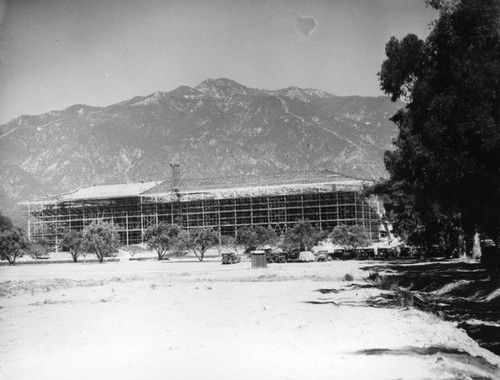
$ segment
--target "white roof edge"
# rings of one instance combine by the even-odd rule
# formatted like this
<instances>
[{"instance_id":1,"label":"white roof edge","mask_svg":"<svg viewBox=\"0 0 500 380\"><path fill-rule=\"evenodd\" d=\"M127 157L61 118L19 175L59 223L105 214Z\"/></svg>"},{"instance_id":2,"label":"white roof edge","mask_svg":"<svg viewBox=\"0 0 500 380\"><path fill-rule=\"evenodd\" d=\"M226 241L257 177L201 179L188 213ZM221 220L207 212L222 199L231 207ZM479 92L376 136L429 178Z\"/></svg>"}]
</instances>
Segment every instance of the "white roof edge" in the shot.
<instances>
[{"instance_id":1,"label":"white roof edge","mask_svg":"<svg viewBox=\"0 0 500 380\"><path fill-rule=\"evenodd\" d=\"M17 202L18 205L30 205L47 204L57 204L59 200L55 199L51 199L49 200L30 201L27 201Z\"/></svg>"},{"instance_id":2,"label":"white roof edge","mask_svg":"<svg viewBox=\"0 0 500 380\"><path fill-rule=\"evenodd\" d=\"M24 206L31 205L54 204L70 201L87 200L96 200L112 198L123 198L136 196L146 198L151 198L164 196L172 193L168 191L166 192L147 194L142 194L165 181L150 181L148 182L141 182L124 184L102 185L92 186L78 189L72 192L60 196L55 199L28 201L18 202L18 204ZM341 181L330 181L303 183L295 183L275 185L259 186L252 186L228 188L204 189L184 191L180 191L180 194L205 194L221 192L241 192L259 189L266 189L275 190L281 188L295 188L321 186L338 186L361 185L375 182L370 180L355 178ZM78 196L77 193L89 190L101 190L105 188L111 189L121 187L132 187L142 185L135 191L121 194L117 193L90 194Z\"/></svg>"},{"instance_id":3,"label":"white roof edge","mask_svg":"<svg viewBox=\"0 0 500 380\"><path fill-rule=\"evenodd\" d=\"M82 188L68 194L63 195L57 198L57 202L97 199L118 198L122 198L134 196L140 196L143 192L147 191L164 181L152 181L150 182L141 182L121 184L104 185L100 185Z\"/></svg>"},{"instance_id":4,"label":"white roof edge","mask_svg":"<svg viewBox=\"0 0 500 380\"><path fill-rule=\"evenodd\" d=\"M197 190L183 191L179 191L180 194L200 194L204 193L225 192L231 192L246 191L258 189L271 189L288 188L292 187L296 188L301 187L325 186L329 186L336 185L334 186L351 185L360 185L372 182L368 180L361 180L354 179L345 181L317 182L305 183L285 184L279 185L257 186L244 187L226 188L210 189L202 190L204 189ZM146 194L141 194L140 197L148 197L163 196L167 194L171 194L171 192L166 192Z\"/></svg>"}]
</instances>

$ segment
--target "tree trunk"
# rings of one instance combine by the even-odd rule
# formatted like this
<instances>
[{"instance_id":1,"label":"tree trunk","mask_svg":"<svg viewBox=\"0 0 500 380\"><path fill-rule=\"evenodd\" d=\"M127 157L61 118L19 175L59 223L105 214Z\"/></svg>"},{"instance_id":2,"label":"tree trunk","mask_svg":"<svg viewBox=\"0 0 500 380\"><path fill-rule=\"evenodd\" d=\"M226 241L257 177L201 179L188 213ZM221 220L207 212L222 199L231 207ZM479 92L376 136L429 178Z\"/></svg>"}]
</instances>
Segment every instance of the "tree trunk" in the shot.
<instances>
[{"instance_id":1,"label":"tree trunk","mask_svg":"<svg viewBox=\"0 0 500 380\"><path fill-rule=\"evenodd\" d=\"M479 261L480 257L481 257L480 238L478 233L476 232L473 237L472 257L474 260Z\"/></svg>"},{"instance_id":2,"label":"tree trunk","mask_svg":"<svg viewBox=\"0 0 500 380\"><path fill-rule=\"evenodd\" d=\"M200 262L204 261L203 260L204 253L200 251L199 254L194 248L193 251Z\"/></svg>"},{"instance_id":3,"label":"tree trunk","mask_svg":"<svg viewBox=\"0 0 500 380\"><path fill-rule=\"evenodd\" d=\"M12 256L8 254L6 256L9 263L9 265L14 265L16 260L16 254L12 255Z\"/></svg>"}]
</instances>

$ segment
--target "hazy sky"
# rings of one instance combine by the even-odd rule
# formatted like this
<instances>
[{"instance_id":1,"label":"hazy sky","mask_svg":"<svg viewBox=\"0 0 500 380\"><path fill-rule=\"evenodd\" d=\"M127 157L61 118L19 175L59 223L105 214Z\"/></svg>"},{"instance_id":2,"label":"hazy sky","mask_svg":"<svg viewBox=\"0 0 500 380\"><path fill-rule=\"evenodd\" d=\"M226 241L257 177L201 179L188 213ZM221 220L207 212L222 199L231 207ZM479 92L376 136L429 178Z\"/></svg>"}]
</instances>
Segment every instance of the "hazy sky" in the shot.
<instances>
[{"instance_id":1,"label":"hazy sky","mask_svg":"<svg viewBox=\"0 0 500 380\"><path fill-rule=\"evenodd\" d=\"M0 0L0 124L23 114L37 114L65 108L76 103L105 106L139 95L146 95L158 91L170 91L182 84L194 87L207 78L227 77L250 87L274 89L292 86L319 88L338 95L381 95L376 74L384 57L384 47L390 36L402 37L411 32L424 39L429 33L429 22L436 16L433 10L425 7L425 0L4 0Z\"/></svg>"}]
</instances>

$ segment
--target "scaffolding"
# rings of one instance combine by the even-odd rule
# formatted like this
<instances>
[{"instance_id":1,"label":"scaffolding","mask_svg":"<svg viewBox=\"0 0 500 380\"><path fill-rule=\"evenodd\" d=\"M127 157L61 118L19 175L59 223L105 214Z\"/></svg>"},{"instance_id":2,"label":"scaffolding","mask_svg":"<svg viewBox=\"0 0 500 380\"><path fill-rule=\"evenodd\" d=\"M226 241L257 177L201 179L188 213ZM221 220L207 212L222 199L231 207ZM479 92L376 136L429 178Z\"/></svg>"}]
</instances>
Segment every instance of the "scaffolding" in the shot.
<instances>
[{"instance_id":1,"label":"scaffolding","mask_svg":"<svg viewBox=\"0 0 500 380\"><path fill-rule=\"evenodd\" d=\"M176 223L188 230L196 228L210 228L222 235L236 236L240 228L248 226L261 226L273 228L278 234L282 234L300 220L309 220L312 225L321 230L331 230L338 225L361 225L368 236L373 240L377 240L379 236L380 217L379 204L375 198L367 198L361 194L366 181L338 179L336 181L309 183L294 183L266 186L179 190L173 191L174 187L172 182L169 191L164 191L166 183L154 183L122 185L116 185L114 191L108 187L105 192L99 187L83 189L78 192L47 201L25 202L28 214L28 229L30 239L35 241L42 238L57 248L59 241L67 230L80 230L94 221L106 221L114 223L117 227L122 244L127 245L143 243L146 228L162 223ZM133 191L128 191L127 186L137 186ZM117 189L121 190L118 196Z\"/></svg>"}]
</instances>

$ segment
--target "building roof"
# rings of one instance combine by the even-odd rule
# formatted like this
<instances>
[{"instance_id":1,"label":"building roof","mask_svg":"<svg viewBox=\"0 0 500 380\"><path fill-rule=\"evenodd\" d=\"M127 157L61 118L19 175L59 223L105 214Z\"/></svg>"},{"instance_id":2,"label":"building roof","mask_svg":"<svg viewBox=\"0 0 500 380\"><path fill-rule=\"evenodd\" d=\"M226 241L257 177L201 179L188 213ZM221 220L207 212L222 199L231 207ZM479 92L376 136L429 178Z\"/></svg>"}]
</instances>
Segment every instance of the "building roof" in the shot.
<instances>
[{"instance_id":1,"label":"building roof","mask_svg":"<svg viewBox=\"0 0 500 380\"><path fill-rule=\"evenodd\" d=\"M179 192L172 194L172 184L170 180L159 182L146 182L110 185L94 186L80 189L68 194L65 194L55 198L30 202L23 202L23 204L43 204L89 200L111 199L132 197L159 198L165 201L178 200L179 195L183 200L208 199L219 199L239 197L248 197L266 195L292 194L313 191L321 192L336 191L348 191L359 190L362 186L372 181L351 178L331 171L305 171L303 172L290 172L267 175L247 175L220 177L213 177L198 179L181 179Z\"/></svg>"},{"instance_id":2,"label":"building roof","mask_svg":"<svg viewBox=\"0 0 500 380\"><path fill-rule=\"evenodd\" d=\"M185 178L181 179L180 188L181 192L193 192L226 189L236 189L266 187L289 185L295 185L321 183L365 183L370 181L356 179L342 175L332 171L325 170L321 171L311 171L287 172L259 175L242 175L234 176L198 178L194 179ZM171 181L165 181L147 191L142 195L159 194L171 192Z\"/></svg>"},{"instance_id":3,"label":"building roof","mask_svg":"<svg viewBox=\"0 0 500 380\"><path fill-rule=\"evenodd\" d=\"M331 171L310 171L308 172L291 172L268 175L251 175L197 179L182 179L180 185L180 191L174 194L171 190L171 183L167 180L140 195L144 197L159 198L165 201L175 201L180 199L184 201L207 199L221 199L245 197L267 196L289 194L297 194L308 192L353 191L359 191L366 184L373 182L369 181L351 178Z\"/></svg>"},{"instance_id":4,"label":"building roof","mask_svg":"<svg viewBox=\"0 0 500 380\"><path fill-rule=\"evenodd\" d=\"M113 198L136 197L161 183L159 182L142 182L138 183L121 184L94 186L80 189L72 193L60 196L57 201L63 202L79 200L102 199Z\"/></svg>"}]
</instances>

